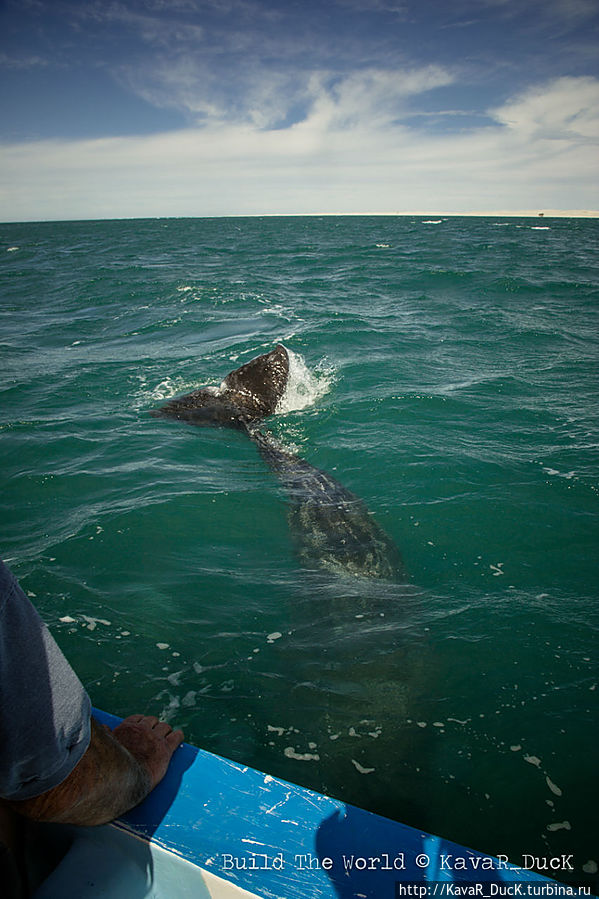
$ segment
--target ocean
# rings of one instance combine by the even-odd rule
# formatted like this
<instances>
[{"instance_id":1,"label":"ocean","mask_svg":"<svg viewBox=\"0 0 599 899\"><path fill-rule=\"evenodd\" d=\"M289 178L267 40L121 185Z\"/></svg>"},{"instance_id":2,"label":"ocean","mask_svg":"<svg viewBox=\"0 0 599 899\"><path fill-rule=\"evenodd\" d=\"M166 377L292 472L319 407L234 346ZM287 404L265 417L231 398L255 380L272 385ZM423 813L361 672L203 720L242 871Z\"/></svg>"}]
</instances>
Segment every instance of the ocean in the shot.
<instances>
[{"instance_id":1,"label":"ocean","mask_svg":"<svg viewBox=\"0 0 599 899\"><path fill-rule=\"evenodd\" d=\"M577 219L376 217L363 216L139 220L0 225L1 553L48 624L97 706L121 715L142 711L164 716L198 746L469 846L522 863L559 859L544 872L574 883L591 883L597 871L597 704L599 413L597 374L599 320L597 256L598 221ZM285 491L245 434L227 429L199 428L148 414L167 400L203 385L218 385L227 373L282 341L294 362L291 392L263 425L280 443L357 495L402 555L402 577L368 577L327 569L298 555Z\"/></svg>"}]
</instances>

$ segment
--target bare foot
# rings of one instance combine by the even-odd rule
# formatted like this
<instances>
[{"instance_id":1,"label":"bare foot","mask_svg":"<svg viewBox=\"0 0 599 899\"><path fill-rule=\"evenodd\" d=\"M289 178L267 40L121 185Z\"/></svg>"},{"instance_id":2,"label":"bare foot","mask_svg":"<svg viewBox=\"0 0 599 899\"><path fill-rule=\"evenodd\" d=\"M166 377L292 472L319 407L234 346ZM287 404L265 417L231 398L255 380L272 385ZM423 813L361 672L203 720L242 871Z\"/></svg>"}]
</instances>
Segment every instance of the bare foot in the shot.
<instances>
[{"instance_id":1,"label":"bare foot","mask_svg":"<svg viewBox=\"0 0 599 899\"><path fill-rule=\"evenodd\" d=\"M122 721L112 732L115 739L130 752L149 774L152 789L161 781L166 772L173 754L178 747L183 742L184 736L181 730L173 731L170 725L153 716L131 715Z\"/></svg>"}]
</instances>

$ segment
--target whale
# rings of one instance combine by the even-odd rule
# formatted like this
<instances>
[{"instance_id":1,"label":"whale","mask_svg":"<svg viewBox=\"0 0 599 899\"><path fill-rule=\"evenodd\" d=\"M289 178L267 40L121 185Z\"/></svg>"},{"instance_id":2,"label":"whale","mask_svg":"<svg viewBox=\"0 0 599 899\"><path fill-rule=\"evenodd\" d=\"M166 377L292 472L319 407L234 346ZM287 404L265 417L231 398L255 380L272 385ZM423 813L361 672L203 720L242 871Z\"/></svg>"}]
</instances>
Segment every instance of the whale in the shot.
<instances>
[{"instance_id":1,"label":"whale","mask_svg":"<svg viewBox=\"0 0 599 899\"><path fill-rule=\"evenodd\" d=\"M243 667L243 716L231 718L229 706L219 706L215 751L227 754L234 739L244 742L244 758L264 770L274 770L291 780L301 777L307 786L391 817L408 813L414 822L422 819L421 795L422 781L410 760L426 769L431 747L431 729L405 725L423 718L421 699L436 671L424 625L430 620L420 612L425 599L404 570L399 550L377 521L365 502L329 473L316 467L277 438L268 423L286 404L293 381L288 350L279 344L228 374L220 384L204 386L170 400L149 414L196 427L217 427L249 439L272 475L286 507L291 538L299 569L286 570L282 583L285 605L278 607L282 621L252 674ZM202 672L215 697L220 696L220 672Z\"/></svg>"},{"instance_id":2,"label":"whale","mask_svg":"<svg viewBox=\"0 0 599 899\"><path fill-rule=\"evenodd\" d=\"M385 579L394 579L405 576L399 551L393 541L378 524L364 502L328 473L315 467L280 443L273 435L262 427L264 420L274 414L285 392L289 377L289 357L287 349L278 343L273 350L258 356L227 375L219 386L206 386L171 400L151 413L154 417L175 419L196 426L226 427L244 432L256 446L262 458L277 477L286 494L289 506L288 519L300 563L306 568L324 570L340 575Z\"/></svg>"}]
</instances>

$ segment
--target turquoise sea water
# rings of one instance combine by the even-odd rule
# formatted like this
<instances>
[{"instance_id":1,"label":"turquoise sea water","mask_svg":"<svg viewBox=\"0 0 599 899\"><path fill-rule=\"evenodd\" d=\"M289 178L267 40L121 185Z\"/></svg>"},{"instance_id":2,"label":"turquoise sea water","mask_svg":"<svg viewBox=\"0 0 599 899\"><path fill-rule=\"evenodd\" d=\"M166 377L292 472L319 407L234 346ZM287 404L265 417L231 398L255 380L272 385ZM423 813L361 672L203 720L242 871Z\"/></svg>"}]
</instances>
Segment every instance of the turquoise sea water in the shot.
<instances>
[{"instance_id":1,"label":"turquoise sea water","mask_svg":"<svg viewBox=\"0 0 599 899\"><path fill-rule=\"evenodd\" d=\"M597 222L590 220L375 217L324 217L17 224L0 226L1 552L39 609L98 706L122 715L141 710L166 715L196 745L510 860L571 854L574 871L552 871L561 879L590 883L597 865L597 741L598 355ZM282 488L245 435L152 418L148 413L166 399L221 378L280 340L307 366L296 376L296 400L267 423L277 438L360 496L401 551L410 584L305 569L295 554Z\"/></svg>"}]
</instances>

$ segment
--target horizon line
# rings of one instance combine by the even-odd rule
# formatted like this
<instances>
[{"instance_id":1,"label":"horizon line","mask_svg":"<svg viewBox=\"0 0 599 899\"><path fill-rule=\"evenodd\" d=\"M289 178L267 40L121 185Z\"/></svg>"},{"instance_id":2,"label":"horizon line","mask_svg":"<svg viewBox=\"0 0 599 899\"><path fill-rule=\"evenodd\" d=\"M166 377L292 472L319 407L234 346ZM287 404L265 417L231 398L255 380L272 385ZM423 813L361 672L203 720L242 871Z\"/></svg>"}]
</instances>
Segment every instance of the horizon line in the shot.
<instances>
[{"instance_id":1,"label":"horizon line","mask_svg":"<svg viewBox=\"0 0 599 899\"><path fill-rule=\"evenodd\" d=\"M520 211L457 212L406 211L380 212L341 212L237 213L166 215L131 215L90 217L55 219L17 219L0 221L0 225L69 223L71 222L126 221L139 221L193 219L258 218L292 218L361 217L416 218L431 217L442 219L468 217L491 218L599 218L599 210L564 210L548 209L537 211L526 210Z\"/></svg>"}]
</instances>

